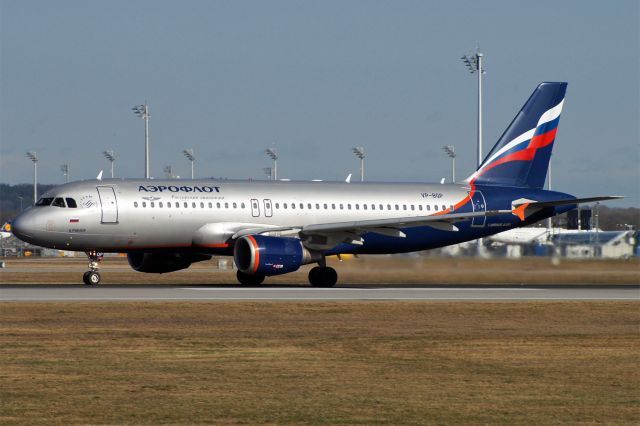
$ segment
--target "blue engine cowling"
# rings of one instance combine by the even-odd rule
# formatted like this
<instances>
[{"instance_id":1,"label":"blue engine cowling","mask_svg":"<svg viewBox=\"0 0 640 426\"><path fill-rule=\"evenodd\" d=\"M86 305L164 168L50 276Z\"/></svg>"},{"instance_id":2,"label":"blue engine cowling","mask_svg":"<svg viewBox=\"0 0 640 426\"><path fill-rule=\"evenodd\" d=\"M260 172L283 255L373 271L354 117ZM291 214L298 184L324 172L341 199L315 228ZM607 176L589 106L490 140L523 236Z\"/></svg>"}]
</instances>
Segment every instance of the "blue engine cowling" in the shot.
<instances>
[{"instance_id":1,"label":"blue engine cowling","mask_svg":"<svg viewBox=\"0 0 640 426\"><path fill-rule=\"evenodd\" d=\"M298 270L304 263L309 263L308 252L303 246L300 240L293 238L274 237L258 235L248 235L240 238L235 242L234 251L234 260L239 270L245 274L270 276L292 272Z\"/></svg>"}]
</instances>

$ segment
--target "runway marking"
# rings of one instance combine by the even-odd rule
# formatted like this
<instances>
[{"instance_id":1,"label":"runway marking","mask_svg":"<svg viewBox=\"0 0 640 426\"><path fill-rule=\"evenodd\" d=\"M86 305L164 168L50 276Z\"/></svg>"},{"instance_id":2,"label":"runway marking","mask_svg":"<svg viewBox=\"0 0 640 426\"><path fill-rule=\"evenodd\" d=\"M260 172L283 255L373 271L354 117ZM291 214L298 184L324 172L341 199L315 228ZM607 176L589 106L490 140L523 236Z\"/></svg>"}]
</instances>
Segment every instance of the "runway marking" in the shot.
<instances>
[{"instance_id":1,"label":"runway marking","mask_svg":"<svg viewBox=\"0 0 640 426\"><path fill-rule=\"evenodd\" d=\"M446 288L395 288L391 287L377 288L323 288L319 287L317 288L311 287L309 288L273 288L263 289L260 291L317 291L334 292L338 291L342 292L351 291L358 292L377 291L401 290L406 291L461 291L544 291L544 288L537 289L531 288ZM208 287L204 288L201 287L197 288L176 288L183 290L206 291L254 291L258 288L236 288L238 289Z\"/></svg>"}]
</instances>

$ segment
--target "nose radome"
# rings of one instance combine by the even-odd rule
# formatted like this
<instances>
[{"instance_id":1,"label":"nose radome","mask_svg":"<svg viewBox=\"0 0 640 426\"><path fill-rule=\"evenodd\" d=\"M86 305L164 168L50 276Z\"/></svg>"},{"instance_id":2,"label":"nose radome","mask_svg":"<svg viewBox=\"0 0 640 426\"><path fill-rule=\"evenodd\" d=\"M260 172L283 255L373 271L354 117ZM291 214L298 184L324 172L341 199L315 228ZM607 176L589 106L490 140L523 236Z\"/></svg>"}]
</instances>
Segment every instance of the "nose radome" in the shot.
<instances>
[{"instance_id":1,"label":"nose radome","mask_svg":"<svg viewBox=\"0 0 640 426\"><path fill-rule=\"evenodd\" d=\"M28 242L33 237L33 233L35 229L35 222L33 217L30 212L26 212L21 214L15 218L12 224L12 232L15 236L21 240Z\"/></svg>"}]
</instances>

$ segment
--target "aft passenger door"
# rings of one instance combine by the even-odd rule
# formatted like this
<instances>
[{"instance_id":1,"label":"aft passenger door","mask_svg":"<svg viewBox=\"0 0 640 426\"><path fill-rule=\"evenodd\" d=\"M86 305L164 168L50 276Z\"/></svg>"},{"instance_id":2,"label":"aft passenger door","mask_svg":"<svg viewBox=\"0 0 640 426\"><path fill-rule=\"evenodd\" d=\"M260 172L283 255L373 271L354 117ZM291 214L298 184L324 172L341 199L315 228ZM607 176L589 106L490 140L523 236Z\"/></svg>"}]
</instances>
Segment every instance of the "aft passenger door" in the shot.
<instances>
[{"instance_id":1,"label":"aft passenger door","mask_svg":"<svg viewBox=\"0 0 640 426\"><path fill-rule=\"evenodd\" d=\"M97 189L101 205L101 223L118 223L118 209L116 196L113 187L107 186L98 186Z\"/></svg>"},{"instance_id":2,"label":"aft passenger door","mask_svg":"<svg viewBox=\"0 0 640 426\"><path fill-rule=\"evenodd\" d=\"M471 199L474 212L486 212L486 201L484 196L481 191L475 191ZM486 220L486 216L481 216L479 217L473 217L471 225L473 227L484 227Z\"/></svg>"}]
</instances>

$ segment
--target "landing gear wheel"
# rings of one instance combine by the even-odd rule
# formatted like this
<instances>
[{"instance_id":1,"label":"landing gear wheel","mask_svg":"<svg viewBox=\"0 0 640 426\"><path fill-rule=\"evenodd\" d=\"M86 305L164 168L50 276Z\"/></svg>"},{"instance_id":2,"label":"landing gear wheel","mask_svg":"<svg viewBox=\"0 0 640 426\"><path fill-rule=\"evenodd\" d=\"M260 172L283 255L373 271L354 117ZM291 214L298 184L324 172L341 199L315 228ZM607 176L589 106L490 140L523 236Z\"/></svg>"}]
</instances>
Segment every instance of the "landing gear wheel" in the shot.
<instances>
[{"instance_id":1,"label":"landing gear wheel","mask_svg":"<svg viewBox=\"0 0 640 426\"><path fill-rule=\"evenodd\" d=\"M96 271L88 271L84 273L83 278L85 285L89 285L94 286L99 284L101 280L101 278L100 274Z\"/></svg>"},{"instance_id":2,"label":"landing gear wheel","mask_svg":"<svg viewBox=\"0 0 640 426\"><path fill-rule=\"evenodd\" d=\"M250 286L256 286L261 284L264 280L266 276L260 275L252 275L244 273L240 271L237 271L237 279L241 285Z\"/></svg>"},{"instance_id":3,"label":"landing gear wheel","mask_svg":"<svg viewBox=\"0 0 640 426\"><path fill-rule=\"evenodd\" d=\"M312 286L317 287L333 287L337 282L338 278L336 270L330 267L315 267L310 270L309 275L309 281Z\"/></svg>"}]
</instances>

